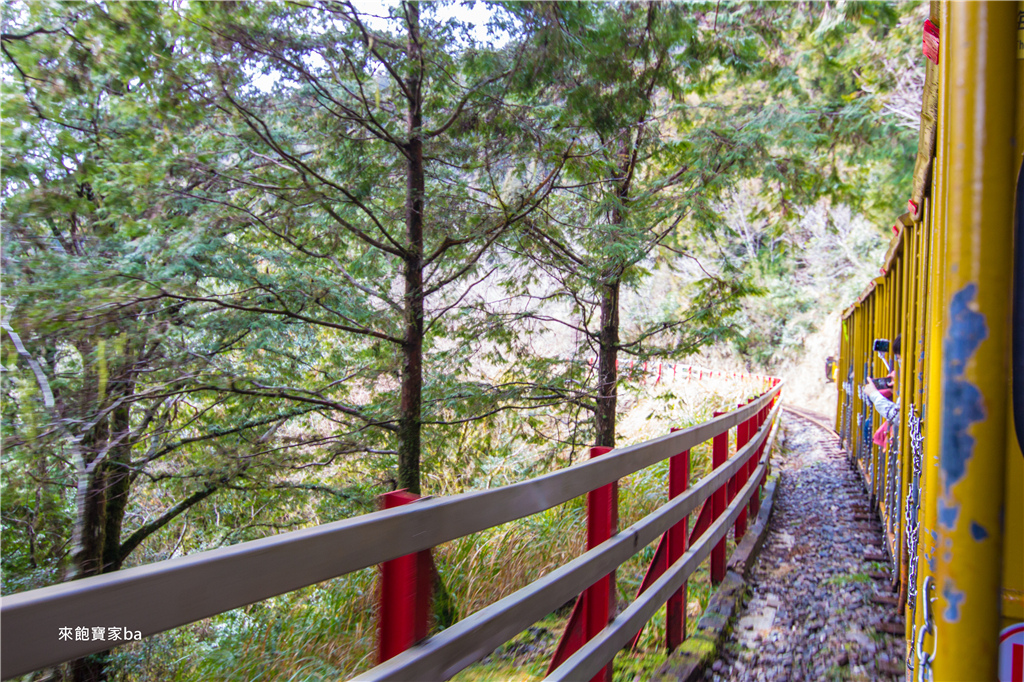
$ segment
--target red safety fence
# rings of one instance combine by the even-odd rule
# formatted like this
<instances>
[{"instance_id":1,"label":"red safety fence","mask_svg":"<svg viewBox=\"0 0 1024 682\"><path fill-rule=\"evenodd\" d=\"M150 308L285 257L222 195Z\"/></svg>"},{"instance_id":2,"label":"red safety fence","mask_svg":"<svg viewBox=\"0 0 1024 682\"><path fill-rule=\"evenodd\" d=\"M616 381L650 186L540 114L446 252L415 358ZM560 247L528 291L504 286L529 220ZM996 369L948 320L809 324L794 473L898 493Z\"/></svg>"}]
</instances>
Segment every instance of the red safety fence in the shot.
<instances>
[{"instance_id":1,"label":"red safety fence","mask_svg":"<svg viewBox=\"0 0 1024 682\"><path fill-rule=\"evenodd\" d=\"M645 361L639 364L631 360L622 367L617 359L616 364L616 371L625 370L626 376L641 377L645 385L652 376L654 385L658 385L663 381L668 381L670 376L672 381L680 380L701 382L714 379L723 380L737 380L751 382L765 390L769 389L774 385L775 377L746 372L726 371L710 369L694 365ZM596 362L596 358L591 358L587 360L589 368L594 369Z\"/></svg>"},{"instance_id":2,"label":"red safety fence","mask_svg":"<svg viewBox=\"0 0 1024 682\"><path fill-rule=\"evenodd\" d=\"M726 537L731 527L737 539L745 532L748 513L756 514L780 414L781 381L772 378L770 388L747 404L703 423L633 446L612 450L594 447L587 462L517 484L455 496L420 499L401 491L383 496L380 512L206 552L5 597L0 602L4 630L0 674L6 678L110 648L112 642L56 641L60 627L115 622L146 636L373 565L381 565L379 666L357 677L361 680L449 679L547 615L553 606L577 599L575 610L549 669L548 680L610 680L611 662L618 651L637 641L641 630L663 604L667 604L666 646L671 650L684 639L686 580L710 556L712 583L725 579ZM431 547L552 508L581 495L588 495L588 550L583 555L430 638L425 639L434 569ZM668 503L626 529L618 530L617 481L665 459L669 460ZM655 540L660 543L637 596L623 612L615 616L614 573L621 564ZM689 450L711 439L714 469L691 488L689 478ZM729 432L736 427L736 451L729 453ZM690 530L690 513L698 514Z\"/></svg>"}]
</instances>

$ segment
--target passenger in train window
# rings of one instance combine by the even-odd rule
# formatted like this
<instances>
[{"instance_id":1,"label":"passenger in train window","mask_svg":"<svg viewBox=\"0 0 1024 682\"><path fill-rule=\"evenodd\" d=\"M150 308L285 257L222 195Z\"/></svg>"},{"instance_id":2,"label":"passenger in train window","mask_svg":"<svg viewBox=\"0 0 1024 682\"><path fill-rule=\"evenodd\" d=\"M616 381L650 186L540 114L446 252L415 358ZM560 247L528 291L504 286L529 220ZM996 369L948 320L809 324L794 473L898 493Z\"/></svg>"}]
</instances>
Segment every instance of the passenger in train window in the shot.
<instances>
[{"instance_id":1,"label":"passenger in train window","mask_svg":"<svg viewBox=\"0 0 1024 682\"><path fill-rule=\"evenodd\" d=\"M891 400L892 394L891 390L881 390L875 385L875 381L869 378L862 388L862 395L872 403L876 409L890 425L898 424L899 416L899 405ZM892 348L895 358L892 368L888 376L890 386L894 388L898 385L898 370L900 361L901 345L901 336L897 335L892 344ZM885 393L889 393L888 397Z\"/></svg>"}]
</instances>

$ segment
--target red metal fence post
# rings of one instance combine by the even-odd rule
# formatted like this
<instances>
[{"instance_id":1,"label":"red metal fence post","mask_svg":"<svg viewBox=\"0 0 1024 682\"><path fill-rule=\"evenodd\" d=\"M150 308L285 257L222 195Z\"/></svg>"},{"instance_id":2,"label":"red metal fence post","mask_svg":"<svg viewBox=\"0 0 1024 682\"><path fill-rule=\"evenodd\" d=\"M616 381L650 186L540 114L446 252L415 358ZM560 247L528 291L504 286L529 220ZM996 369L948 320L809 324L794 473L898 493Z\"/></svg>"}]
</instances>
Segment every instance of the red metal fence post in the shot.
<instances>
[{"instance_id":1,"label":"red metal fence post","mask_svg":"<svg viewBox=\"0 0 1024 682\"><path fill-rule=\"evenodd\" d=\"M611 607L615 602L615 571L600 579L584 591L577 600L565 630L557 645L547 670L548 675L608 625L611 619ZM610 538L617 530L618 521L617 498L617 481L587 493L588 526L587 531L587 550L592 549ZM593 677L592 682L611 682L613 665L609 664ZM612 448L595 446L590 449L590 457L594 458L610 452Z\"/></svg>"},{"instance_id":2,"label":"red metal fence post","mask_svg":"<svg viewBox=\"0 0 1024 682\"><path fill-rule=\"evenodd\" d=\"M432 583L430 549L403 556L381 564L381 578L378 662L384 662L408 649L427 635ZM382 509L389 509L405 505L418 500L419 496L403 490L383 494L379 500Z\"/></svg>"},{"instance_id":3,"label":"red metal fence post","mask_svg":"<svg viewBox=\"0 0 1024 682\"><path fill-rule=\"evenodd\" d=\"M591 491L588 495L587 503L588 517L588 551L607 540L616 532L617 518L617 485L613 483ZM586 592L586 641L590 641L607 626L611 619L611 608L614 598L615 571L590 586ZM613 665L609 664L593 677L592 682L611 682ZM590 457L594 458L610 452L613 448L605 447L591 447Z\"/></svg>"},{"instance_id":4,"label":"red metal fence post","mask_svg":"<svg viewBox=\"0 0 1024 682\"><path fill-rule=\"evenodd\" d=\"M665 533L659 542L652 560L637 592L637 599L665 573L667 569L685 553L688 542L687 534L688 516L682 519ZM666 606L666 643L669 653L685 639L686 621L687 584L685 580L679 590L669 597ZM669 500L684 493L688 487L689 479L689 449L669 458ZM633 650L638 648L643 631L642 626L632 640L629 648ZM673 427L672 433L681 429Z\"/></svg>"},{"instance_id":5,"label":"red metal fence post","mask_svg":"<svg viewBox=\"0 0 1024 682\"><path fill-rule=\"evenodd\" d=\"M719 584L724 580L726 568L726 538L724 537L713 549L711 555L711 580L713 584ZM713 470L725 464L728 458L729 442L729 430L713 437L712 452L712 460ZM726 491L727 485L723 484L712 495L712 519L716 520L722 516L726 507ZM719 416L724 413L715 411L714 416Z\"/></svg>"},{"instance_id":6,"label":"red metal fence post","mask_svg":"<svg viewBox=\"0 0 1024 682\"><path fill-rule=\"evenodd\" d=\"M760 498L765 479L763 474L758 484L758 488L751 498L749 505L749 513L752 518L758 515L760 507ZM759 410L755 419L752 437L758 433L763 425L767 414L767 406ZM763 454L765 446L765 441L759 446L756 453L751 461L751 474L755 470Z\"/></svg>"},{"instance_id":7,"label":"red metal fence post","mask_svg":"<svg viewBox=\"0 0 1024 682\"><path fill-rule=\"evenodd\" d=\"M768 408L765 406L757 413L751 433L751 438L756 438L765 420ZM758 489L756 494L752 496L750 511L751 516L756 516L759 506L759 499L765 478L763 475L761 479L758 483ZM750 467L751 475L757 468L765 447L765 440L758 448L755 458L751 463Z\"/></svg>"},{"instance_id":8,"label":"red metal fence post","mask_svg":"<svg viewBox=\"0 0 1024 682\"><path fill-rule=\"evenodd\" d=\"M685 640L686 628L687 585L685 580L680 589L669 598L666 607L666 646L670 652ZM688 487L689 477L690 452L687 450L669 459L669 500L684 493ZM687 516L668 531L668 566L672 565L685 553L687 546ZM680 429L673 427L672 432Z\"/></svg>"},{"instance_id":9,"label":"red metal fence post","mask_svg":"<svg viewBox=\"0 0 1024 682\"><path fill-rule=\"evenodd\" d=\"M728 506L733 500L735 496L737 488L737 482L739 477L738 472L728 479L725 486L726 494L725 506ZM738 440L739 434L739 426L738 424L736 437ZM718 516L717 511L713 519L717 520ZM718 466L716 463L714 466Z\"/></svg>"},{"instance_id":10,"label":"red metal fence post","mask_svg":"<svg viewBox=\"0 0 1024 682\"><path fill-rule=\"evenodd\" d=\"M736 449L737 454L750 441L752 428L756 419L756 414L741 423L737 426ZM733 489L733 496L741 490L747 481L751 470L749 466L751 459L741 467L734 478ZM737 542L745 534L747 525L747 509L745 506L734 524L734 536ZM745 407L745 403L740 403L739 408Z\"/></svg>"},{"instance_id":11,"label":"red metal fence post","mask_svg":"<svg viewBox=\"0 0 1024 682\"><path fill-rule=\"evenodd\" d=\"M774 401L771 405L766 405L764 409L764 413L762 417L762 424L768 423L770 419L772 409L774 405ZM762 477L762 486L765 484L770 467L766 467L765 473ZM762 446L762 455L763 453L766 446Z\"/></svg>"}]
</instances>

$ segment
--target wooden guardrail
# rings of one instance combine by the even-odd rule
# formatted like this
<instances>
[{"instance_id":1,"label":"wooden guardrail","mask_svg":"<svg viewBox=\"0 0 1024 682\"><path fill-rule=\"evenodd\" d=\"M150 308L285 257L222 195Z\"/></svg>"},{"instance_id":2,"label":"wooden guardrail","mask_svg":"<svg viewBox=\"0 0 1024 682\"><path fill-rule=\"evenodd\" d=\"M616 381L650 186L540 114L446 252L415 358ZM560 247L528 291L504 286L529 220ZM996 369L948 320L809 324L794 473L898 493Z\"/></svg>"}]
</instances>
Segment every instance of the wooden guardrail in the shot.
<instances>
[{"instance_id":1,"label":"wooden guardrail","mask_svg":"<svg viewBox=\"0 0 1024 682\"><path fill-rule=\"evenodd\" d=\"M609 574L638 551L681 522L717 492L724 498L727 486L732 503L713 517L710 527L641 597L551 673L550 679L576 679L598 673L717 546L723 547L728 527L736 522L762 486L779 413L781 382L774 379L774 386L745 406L701 424L644 443L615 450L567 469L501 488L446 497L427 498L400 507L228 547L0 598L0 619L5 634L0 645L0 677L7 678L111 648L122 642L58 639L63 627L115 625L145 637L261 600L428 549L445 542L550 509L694 447L741 425L743 446L698 483L645 518L535 582L359 676L359 680L446 679L486 655L547 614L553 604L563 604Z\"/></svg>"}]
</instances>

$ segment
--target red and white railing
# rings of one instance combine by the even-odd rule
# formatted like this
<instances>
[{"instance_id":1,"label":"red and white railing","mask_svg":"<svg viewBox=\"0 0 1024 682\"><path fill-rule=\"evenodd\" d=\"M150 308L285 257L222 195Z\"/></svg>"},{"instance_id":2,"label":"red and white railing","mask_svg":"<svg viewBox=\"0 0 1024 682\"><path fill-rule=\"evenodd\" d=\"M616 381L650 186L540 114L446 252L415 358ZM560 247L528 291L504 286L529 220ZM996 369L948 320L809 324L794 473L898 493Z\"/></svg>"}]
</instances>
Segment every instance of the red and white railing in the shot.
<instances>
[{"instance_id":1,"label":"red and white railing","mask_svg":"<svg viewBox=\"0 0 1024 682\"><path fill-rule=\"evenodd\" d=\"M371 514L228 547L4 597L0 602L4 636L0 645L0 676L6 678L111 648L117 642L59 639L61 629L113 625L150 635L374 565L382 565L380 665L356 678L363 680L446 679L484 657L559 606L580 595L577 607L552 663L548 680L605 679L615 654L630 643L662 604L669 603L668 647L678 646L685 628L685 584L696 568L710 556L712 582L720 582L725 576L725 538L731 527L739 538L744 532L749 512L756 514L781 407L781 380L769 378L770 388L747 404L700 424L637 445L611 450L594 448L587 462L517 484L454 496L419 499L401 492L384 495L384 510ZM555 507L581 495L588 495L588 549L586 553L427 640L425 636L432 566L429 550L437 545ZM619 479L668 458L670 501L630 527L618 531L615 485ZM622 613L614 617L614 572L623 562L660 537L660 546L637 597ZM713 441L713 472L689 487L689 450L709 440ZM729 454L729 430L737 428L736 451ZM688 528L688 516L698 511L692 530Z\"/></svg>"}]
</instances>

